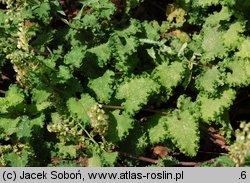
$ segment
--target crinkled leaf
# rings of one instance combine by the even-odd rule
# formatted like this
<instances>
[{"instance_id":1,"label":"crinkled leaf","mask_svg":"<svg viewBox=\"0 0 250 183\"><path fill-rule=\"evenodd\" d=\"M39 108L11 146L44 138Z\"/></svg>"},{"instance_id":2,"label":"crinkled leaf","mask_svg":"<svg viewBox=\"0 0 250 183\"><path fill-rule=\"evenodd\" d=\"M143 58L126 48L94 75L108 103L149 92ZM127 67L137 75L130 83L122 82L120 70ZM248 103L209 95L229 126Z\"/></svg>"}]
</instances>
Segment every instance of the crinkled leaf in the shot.
<instances>
[{"instance_id":1,"label":"crinkled leaf","mask_svg":"<svg viewBox=\"0 0 250 183\"><path fill-rule=\"evenodd\" d=\"M221 21L225 21L226 19L226 21L230 20L230 18L232 14L227 7L222 7L221 11L220 12L216 12L206 18L206 21L204 25L202 26L208 26L212 27L217 26L220 22Z\"/></svg>"},{"instance_id":2,"label":"crinkled leaf","mask_svg":"<svg viewBox=\"0 0 250 183\"><path fill-rule=\"evenodd\" d=\"M4 118L0 117L0 139L9 140L10 136L16 132L16 128L20 120L20 118L12 119L8 118Z\"/></svg>"},{"instance_id":3,"label":"crinkled leaf","mask_svg":"<svg viewBox=\"0 0 250 183\"><path fill-rule=\"evenodd\" d=\"M149 119L148 119L146 127L147 127L148 134L149 138L151 144L155 144L163 142L164 140L168 138L168 135L166 129L164 127L164 122L165 121L161 120L160 121L161 115L156 115L154 116L153 116Z\"/></svg>"},{"instance_id":4,"label":"crinkled leaf","mask_svg":"<svg viewBox=\"0 0 250 183\"><path fill-rule=\"evenodd\" d=\"M88 52L95 54L97 58L98 64L101 68L102 67L108 64L110 60L111 56L111 50L108 44L107 43L105 44L101 44L92 48L89 49Z\"/></svg>"},{"instance_id":5,"label":"crinkled leaf","mask_svg":"<svg viewBox=\"0 0 250 183\"><path fill-rule=\"evenodd\" d=\"M195 0L194 2L196 6L202 6L202 7L214 5L218 5L220 2L220 0Z\"/></svg>"},{"instance_id":6,"label":"crinkled leaf","mask_svg":"<svg viewBox=\"0 0 250 183\"><path fill-rule=\"evenodd\" d=\"M159 92L159 86L156 82L149 78L144 77L146 78L140 77L142 78L135 78L130 80L130 81L122 83L121 86L119 86L117 91L116 98L120 99L124 99L126 100L122 104L127 112L132 115L140 110L143 105L147 104L148 100L148 97L153 94Z\"/></svg>"},{"instance_id":7,"label":"crinkled leaf","mask_svg":"<svg viewBox=\"0 0 250 183\"><path fill-rule=\"evenodd\" d=\"M64 58L64 63L66 64L76 66L74 67L78 68L83 64L83 60L85 56L86 52L86 46L74 46L76 47L72 47L71 51L66 54Z\"/></svg>"},{"instance_id":8,"label":"crinkled leaf","mask_svg":"<svg viewBox=\"0 0 250 183\"><path fill-rule=\"evenodd\" d=\"M227 72L226 77L226 82L227 84L228 82L229 86L237 87L241 87L248 86L250 83L250 60L248 59L239 59L235 58L234 60L228 60L222 63L225 68L230 70L230 72Z\"/></svg>"},{"instance_id":9,"label":"crinkled leaf","mask_svg":"<svg viewBox=\"0 0 250 183\"><path fill-rule=\"evenodd\" d=\"M23 167L28 166L29 158L29 154L30 154L27 150L23 149L21 152L21 155L17 155L17 153L16 152L12 152L5 155L4 156L3 158L6 160L11 167Z\"/></svg>"},{"instance_id":10,"label":"crinkled leaf","mask_svg":"<svg viewBox=\"0 0 250 183\"><path fill-rule=\"evenodd\" d=\"M37 6L33 7L34 9L34 13L36 16L38 18L42 20L44 21L42 22L49 23L50 18L51 20L50 11L50 4L48 2L44 2L42 3Z\"/></svg>"},{"instance_id":11,"label":"crinkled leaf","mask_svg":"<svg viewBox=\"0 0 250 183\"><path fill-rule=\"evenodd\" d=\"M76 154L77 147L74 145L66 145L62 143L58 143L57 146L58 150L59 148L58 153L58 155L63 158L66 159L66 158L69 159L75 159L77 155Z\"/></svg>"},{"instance_id":12,"label":"crinkled leaf","mask_svg":"<svg viewBox=\"0 0 250 183\"><path fill-rule=\"evenodd\" d=\"M58 77L60 78L60 83L64 83L68 80L74 76L72 75L70 70L69 67L68 67L61 65L59 67Z\"/></svg>"},{"instance_id":13,"label":"crinkled leaf","mask_svg":"<svg viewBox=\"0 0 250 183\"><path fill-rule=\"evenodd\" d=\"M240 51L236 52L236 56L238 56L244 58L250 58L250 51L249 53L250 47L250 39L248 38L246 39L245 39L239 47L239 50Z\"/></svg>"},{"instance_id":14,"label":"crinkled leaf","mask_svg":"<svg viewBox=\"0 0 250 183\"><path fill-rule=\"evenodd\" d=\"M49 98L51 95L51 93L45 90L35 89L33 89L32 92L32 99L36 104L37 110L40 111L45 109L50 106L51 106L51 102L49 102Z\"/></svg>"},{"instance_id":15,"label":"crinkled leaf","mask_svg":"<svg viewBox=\"0 0 250 183\"><path fill-rule=\"evenodd\" d=\"M175 111L168 115L168 116L160 118L162 119L165 124L167 132L169 138L171 138L174 144L179 148L181 152L187 155L192 157L196 155L199 147L199 126L197 118L196 118L187 110L179 112L180 111Z\"/></svg>"},{"instance_id":16,"label":"crinkled leaf","mask_svg":"<svg viewBox=\"0 0 250 183\"><path fill-rule=\"evenodd\" d=\"M116 35L113 35L109 40L109 45L111 48L112 53L113 57L117 60L115 66L116 64L116 68L121 71L127 71L129 67L129 66L128 62L131 61L127 58L133 54L137 52L137 47L139 46L139 42L137 38L133 36L129 37L120 37Z\"/></svg>"},{"instance_id":17,"label":"crinkled leaf","mask_svg":"<svg viewBox=\"0 0 250 183\"><path fill-rule=\"evenodd\" d=\"M34 119L29 119L29 117L27 116L23 116L21 117L19 122L17 126L16 127L16 134L19 139L24 138L28 138L32 137L32 132L34 127L37 127L42 128L42 127L44 123L43 123L45 119L45 116L43 115L40 116Z\"/></svg>"},{"instance_id":18,"label":"crinkled leaf","mask_svg":"<svg viewBox=\"0 0 250 183\"><path fill-rule=\"evenodd\" d=\"M228 30L224 33L223 37L224 43L224 45L228 48L234 49L239 46L243 39L243 36L239 33L242 33L244 31L244 27L245 28L243 23L241 22L236 22L232 24L231 24Z\"/></svg>"},{"instance_id":19,"label":"crinkled leaf","mask_svg":"<svg viewBox=\"0 0 250 183\"><path fill-rule=\"evenodd\" d=\"M2 113L6 113L8 109L8 108L17 106L18 105L23 103L24 99L24 95L22 90L16 85L10 85L10 86L7 92L6 93L4 98L0 98L0 112Z\"/></svg>"},{"instance_id":20,"label":"crinkled leaf","mask_svg":"<svg viewBox=\"0 0 250 183\"><path fill-rule=\"evenodd\" d=\"M149 143L149 141L147 133L137 122L136 124L135 122L134 127L130 132L128 136L125 140L121 142L119 146L123 152L129 152L133 153L137 155L141 155L145 153L145 149L148 147Z\"/></svg>"},{"instance_id":21,"label":"crinkled leaf","mask_svg":"<svg viewBox=\"0 0 250 183\"><path fill-rule=\"evenodd\" d=\"M152 21L150 22L143 22L144 30L145 28L146 37L151 40L155 40L156 41L160 39L160 26L157 21Z\"/></svg>"},{"instance_id":22,"label":"crinkled leaf","mask_svg":"<svg viewBox=\"0 0 250 183\"><path fill-rule=\"evenodd\" d=\"M200 75L196 81L196 87L201 90L210 93L217 93L217 90L218 86L223 84L222 75L221 71L220 71L215 67L212 68L207 70L202 74L200 74Z\"/></svg>"},{"instance_id":23,"label":"crinkled leaf","mask_svg":"<svg viewBox=\"0 0 250 183\"><path fill-rule=\"evenodd\" d=\"M140 3L141 3L145 0L127 0L126 3L126 13L129 13L131 9L132 9L140 5Z\"/></svg>"},{"instance_id":24,"label":"crinkled leaf","mask_svg":"<svg viewBox=\"0 0 250 183\"><path fill-rule=\"evenodd\" d=\"M95 153L94 153L91 158L88 159L88 167L101 167L103 165L101 156Z\"/></svg>"},{"instance_id":25,"label":"crinkled leaf","mask_svg":"<svg viewBox=\"0 0 250 183\"><path fill-rule=\"evenodd\" d=\"M111 49L112 55L115 59L115 68L121 71L128 71L130 67L131 67L136 64L135 63L133 63L137 61L135 57L131 57L137 53L137 49L139 46L139 40L137 36L135 36L136 33L141 32L141 24L136 20L132 19L129 26L123 29L116 30L114 34L113 33L109 39L108 44Z\"/></svg>"},{"instance_id":26,"label":"crinkled leaf","mask_svg":"<svg viewBox=\"0 0 250 183\"><path fill-rule=\"evenodd\" d=\"M123 112L121 115L119 110L114 110L109 116L109 127L106 138L107 138L107 140L113 143L116 143L125 139L129 133L129 130L133 128L134 119L132 118L127 114Z\"/></svg>"},{"instance_id":27,"label":"crinkled leaf","mask_svg":"<svg viewBox=\"0 0 250 183\"><path fill-rule=\"evenodd\" d=\"M113 91L114 75L115 75L113 71L107 70L104 74L104 75L98 78L89 81L88 87L94 91L96 95L99 102L104 103L108 103L110 99L111 95L112 95L114 90Z\"/></svg>"},{"instance_id":28,"label":"crinkled leaf","mask_svg":"<svg viewBox=\"0 0 250 183\"><path fill-rule=\"evenodd\" d=\"M225 55L226 54L226 50L223 44L223 38L222 40L223 34L222 32L219 32L218 27L213 27L215 28L209 28L205 29L204 33L204 37L203 40L202 45L201 45L204 52L203 56L205 60L206 59L211 60L215 58L216 57L221 57Z\"/></svg>"},{"instance_id":29,"label":"crinkled leaf","mask_svg":"<svg viewBox=\"0 0 250 183\"><path fill-rule=\"evenodd\" d=\"M172 88L177 86L182 80L186 71L185 65L183 63L175 61L176 62L174 62L170 64L168 62L164 62L164 63L156 67L153 73L153 77L157 79L162 86L169 92L171 92Z\"/></svg>"},{"instance_id":30,"label":"crinkled leaf","mask_svg":"<svg viewBox=\"0 0 250 183\"><path fill-rule=\"evenodd\" d=\"M82 94L81 97L81 99L77 101L75 98L70 98L67 102L67 106L69 111L73 117L77 119L82 120L85 125L89 124L90 120L88 114L88 113L93 106L96 105L96 102L90 95L86 94Z\"/></svg>"},{"instance_id":31,"label":"crinkled leaf","mask_svg":"<svg viewBox=\"0 0 250 183\"><path fill-rule=\"evenodd\" d=\"M200 110L202 119L206 122L215 121L221 115L222 115L225 109L229 109L229 108L233 103L234 100L236 96L236 92L232 89L228 89L220 92L220 96L216 98L209 98L205 95L200 94L199 96L198 94L197 101L199 101L201 103Z\"/></svg>"},{"instance_id":32,"label":"crinkled leaf","mask_svg":"<svg viewBox=\"0 0 250 183\"><path fill-rule=\"evenodd\" d=\"M110 167L115 165L116 162L119 154L117 153L119 152L108 152L104 151L102 154L102 157L105 165Z\"/></svg>"}]
</instances>

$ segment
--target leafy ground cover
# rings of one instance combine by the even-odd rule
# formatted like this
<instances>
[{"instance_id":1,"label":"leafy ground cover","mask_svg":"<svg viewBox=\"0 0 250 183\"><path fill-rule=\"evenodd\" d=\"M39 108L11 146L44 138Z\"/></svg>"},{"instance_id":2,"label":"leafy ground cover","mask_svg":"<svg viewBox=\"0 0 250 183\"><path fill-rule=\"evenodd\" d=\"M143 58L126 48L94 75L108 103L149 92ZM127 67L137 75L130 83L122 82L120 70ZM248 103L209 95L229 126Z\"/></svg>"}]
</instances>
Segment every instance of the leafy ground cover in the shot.
<instances>
[{"instance_id":1,"label":"leafy ground cover","mask_svg":"<svg viewBox=\"0 0 250 183\"><path fill-rule=\"evenodd\" d=\"M39 0L0 0L0 145L0 166L249 166L250 162L250 74L250 28L248 11L250 4L248 0L191 0L160 0L156 1L144 0Z\"/></svg>"}]
</instances>

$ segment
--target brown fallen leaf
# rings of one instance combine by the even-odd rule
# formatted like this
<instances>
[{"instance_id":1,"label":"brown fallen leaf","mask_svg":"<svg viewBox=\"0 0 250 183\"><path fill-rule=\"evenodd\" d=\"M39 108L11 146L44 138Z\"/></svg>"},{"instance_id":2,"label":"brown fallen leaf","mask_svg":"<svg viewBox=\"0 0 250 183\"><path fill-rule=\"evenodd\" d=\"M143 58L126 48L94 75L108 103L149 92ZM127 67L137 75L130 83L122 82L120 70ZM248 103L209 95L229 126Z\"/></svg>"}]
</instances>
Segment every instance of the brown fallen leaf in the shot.
<instances>
[{"instance_id":1,"label":"brown fallen leaf","mask_svg":"<svg viewBox=\"0 0 250 183\"><path fill-rule=\"evenodd\" d=\"M167 148L163 146L155 146L153 149L153 153L155 156L159 156L161 158L168 156L169 152Z\"/></svg>"},{"instance_id":2,"label":"brown fallen leaf","mask_svg":"<svg viewBox=\"0 0 250 183\"><path fill-rule=\"evenodd\" d=\"M76 161L78 163L79 163L84 167L88 167L88 159L89 158L85 157L80 156Z\"/></svg>"}]
</instances>

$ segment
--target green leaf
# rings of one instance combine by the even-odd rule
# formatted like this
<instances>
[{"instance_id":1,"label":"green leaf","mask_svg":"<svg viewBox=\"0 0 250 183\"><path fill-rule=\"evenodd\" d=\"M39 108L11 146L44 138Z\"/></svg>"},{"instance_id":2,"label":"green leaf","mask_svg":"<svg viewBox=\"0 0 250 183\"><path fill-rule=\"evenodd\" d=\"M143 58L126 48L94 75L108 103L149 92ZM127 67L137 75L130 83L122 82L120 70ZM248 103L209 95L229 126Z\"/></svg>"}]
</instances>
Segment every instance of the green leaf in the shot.
<instances>
[{"instance_id":1,"label":"green leaf","mask_svg":"<svg viewBox=\"0 0 250 183\"><path fill-rule=\"evenodd\" d=\"M196 88L205 92L210 93L216 93L218 92L217 88L222 85L223 85L223 81L224 83L222 76L223 76L221 72L217 67L213 67L213 68L207 70L198 76L197 80L196 81Z\"/></svg>"},{"instance_id":2,"label":"green leaf","mask_svg":"<svg viewBox=\"0 0 250 183\"><path fill-rule=\"evenodd\" d=\"M216 57L218 57L220 58L226 55L226 50L223 44L223 33L218 30L218 25L217 27L211 28L206 28L204 32L204 36L203 41L201 46L204 52L203 56L204 58L205 59L212 60Z\"/></svg>"},{"instance_id":3,"label":"green leaf","mask_svg":"<svg viewBox=\"0 0 250 183\"><path fill-rule=\"evenodd\" d=\"M115 13L116 9L115 5L109 0L91 0L90 2L94 5L90 6L93 7L94 11L97 11L99 14L100 18L105 18L109 20L110 20L112 15ZM96 1L98 2L95 2Z\"/></svg>"},{"instance_id":4,"label":"green leaf","mask_svg":"<svg viewBox=\"0 0 250 183\"><path fill-rule=\"evenodd\" d=\"M1 11L0 14L0 27L3 27L5 23L6 15L5 13Z\"/></svg>"},{"instance_id":5,"label":"green leaf","mask_svg":"<svg viewBox=\"0 0 250 183\"><path fill-rule=\"evenodd\" d=\"M83 5L81 9L78 13L74 20L80 20L82 21L78 23L82 24L80 26L85 29L90 28L94 32L101 29L102 27L102 22L107 22L104 20L109 20L111 19L113 14L115 13L116 9L115 4L111 2L113 1L107 0L89 0L82 2ZM88 12L90 6L93 11L92 13ZM84 17L83 15L84 13Z\"/></svg>"},{"instance_id":6,"label":"green leaf","mask_svg":"<svg viewBox=\"0 0 250 183\"><path fill-rule=\"evenodd\" d=\"M236 96L236 92L232 89L228 89L220 91L220 96L219 96L215 98L209 98L208 96L201 94L198 95L197 100L197 101L201 103L200 110L202 119L206 122L214 121L218 121L217 118L221 116L224 112L225 109L229 109L229 108L233 103L234 100Z\"/></svg>"},{"instance_id":7,"label":"green leaf","mask_svg":"<svg viewBox=\"0 0 250 183\"><path fill-rule=\"evenodd\" d=\"M60 65L59 68L58 76L60 79L60 83L64 83L71 78L73 78L73 76L70 69L68 69L70 68L62 65Z\"/></svg>"},{"instance_id":8,"label":"green leaf","mask_svg":"<svg viewBox=\"0 0 250 183\"><path fill-rule=\"evenodd\" d=\"M167 131L168 137L172 139L173 143L179 148L181 152L191 157L196 156L199 146L199 139L200 141L199 132L199 128L198 119L187 110L179 112L180 111L174 111L170 114L165 117L162 117L161 119L165 125Z\"/></svg>"},{"instance_id":9,"label":"green leaf","mask_svg":"<svg viewBox=\"0 0 250 183\"><path fill-rule=\"evenodd\" d=\"M240 45L241 45L241 44L243 40L243 36L239 33L243 33L245 29L245 27L244 23L240 22L236 22L232 24L231 24L229 28L224 34L223 36L224 44L227 48L235 49L236 48Z\"/></svg>"},{"instance_id":10,"label":"green leaf","mask_svg":"<svg viewBox=\"0 0 250 183\"><path fill-rule=\"evenodd\" d=\"M170 64L167 62L162 63L161 65L157 66L153 72L153 78L155 78L166 90L169 94L171 93L173 88L177 86L181 82L185 75L186 70L186 66L183 63L175 61Z\"/></svg>"},{"instance_id":11,"label":"green leaf","mask_svg":"<svg viewBox=\"0 0 250 183\"><path fill-rule=\"evenodd\" d=\"M244 39L244 40L240 46L239 45L239 50L240 51L236 52L236 56L238 56L244 58L250 58L250 52L249 54L250 44L250 39L248 38L246 39Z\"/></svg>"},{"instance_id":12,"label":"green leaf","mask_svg":"<svg viewBox=\"0 0 250 183\"><path fill-rule=\"evenodd\" d=\"M51 93L45 90L40 90L35 88L35 89L32 90L32 97L33 101L39 104L44 102L48 100L48 99L51 95Z\"/></svg>"},{"instance_id":13,"label":"green leaf","mask_svg":"<svg viewBox=\"0 0 250 183\"><path fill-rule=\"evenodd\" d=\"M90 121L88 114L88 113L92 107L96 105L96 102L90 95L86 94L82 94L81 97L81 99L77 101L75 98L70 98L67 102L67 106L69 111L73 117L82 121L84 125L88 125L91 124Z\"/></svg>"},{"instance_id":14,"label":"green leaf","mask_svg":"<svg viewBox=\"0 0 250 183\"><path fill-rule=\"evenodd\" d=\"M166 130L164 126L165 122L162 120L159 119L163 116L159 115L155 115L151 117L150 117L147 122L145 126L148 131L148 133L149 139L151 144L154 144L161 143L168 138L168 135Z\"/></svg>"},{"instance_id":15,"label":"green leaf","mask_svg":"<svg viewBox=\"0 0 250 183\"><path fill-rule=\"evenodd\" d=\"M187 110L194 116L196 116L196 118L200 118L200 106L199 102L196 101L194 102L193 103L191 97L187 97L184 93L182 96L181 94L177 100L177 108L182 111Z\"/></svg>"},{"instance_id":16,"label":"green leaf","mask_svg":"<svg viewBox=\"0 0 250 183\"><path fill-rule=\"evenodd\" d=\"M98 17L94 14L87 13L82 20L81 25L82 23L82 25L85 29L90 28L92 28L94 30L99 30L100 28L100 24L98 22ZM81 15L79 11L79 14L81 17L82 13ZM79 16L75 17L78 18L78 17Z\"/></svg>"},{"instance_id":17,"label":"green leaf","mask_svg":"<svg viewBox=\"0 0 250 183\"><path fill-rule=\"evenodd\" d=\"M137 60L133 57L131 57L137 53L137 49L140 45L138 37L134 34L141 32L142 27L140 23L136 20L132 19L129 26L125 28L120 30L116 30L114 34L111 34L110 38L109 39L108 44L111 49L112 55L115 59L116 60L115 65L115 66L117 70L127 72L132 67L136 64Z\"/></svg>"},{"instance_id":18,"label":"green leaf","mask_svg":"<svg viewBox=\"0 0 250 183\"><path fill-rule=\"evenodd\" d=\"M229 72L226 72L226 83L233 87L244 87L249 85L250 83L250 60L248 59L239 59L235 58L232 60L227 60L222 63L221 62L222 67L228 69L225 71L229 70Z\"/></svg>"},{"instance_id":19,"label":"green leaf","mask_svg":"<svg viewBox=\"0 0 250 183\"><path fill-rule=\"evenodd\" d=\"M110 167L115 165L116 162L118 158L118 154L119 156L118 152L108 152L104 151L102 154L102 157L105 165Z\"/></svg>"},{"instance_id":20,"label":"green leaf","mask_svg":"<svg viewBox=\"0 0 250 183\"><path fill-rule=\"evenodd\" d=\"M232 14L229 9L229 8L223 6L220 12L215 12L211 15L206 18L206 21L204 25L202 26L208 26L212 27L217 26L220 22L221 21L229 21Z\"/></svg>"},{"instance_id":21,"label":"green leaf","mask_svg":"<svg viewBox=\"0 0 250 183\"><path fill-rule=\"evenodd\" d=\"M160 38L160 26L157 21L152 21L148 22L144 21L142 24L145 30L146 36L147 38L151 40L158 41Z\"/></svg>"},{"instance_id":22,"label":"green leaf","mask_svg":"<svg viewBox=\"0 0 250 183\"><path fill-rule=\"evenodd\" d=\"M132 10L130 9L133 9L141 4L144 0L127 0L126 3L126 13L128 13Z\"/></svg>"},{"instance_id":23,"label":"green leaf","mask_svg":"<svg viewBox=\"0 0 250 183\"><path fill-rule=\"evenodd\" d=\"M234 161L232 160L227 156L220 156L216 158L215 159L212 163L205 163L201 164L201 167L234 167L235 165Z\"/></svg>"},{"instance_id":24,"label":"green leaf","mask_svg":"<svg viewBox=\"0 0 250 183\"><path fill-rule=\"evenodd\" d=\"M110 20L111 16L115 13L116 8L114 4L115 3L113 3L109 0L87 0L87 1L83 3L83 7L86 8L90 7L93 8L93 11L96 17L97 15L100 18L105 18L109 20Z\"/></svg>"},{"instance_id":25,"label":"green leaf","mask_svg":"<svg viewBox=\"0 0 250 183\"><path fill-rule=\"evenodd\" d=\"M77 155L76 152L76 146L74 145L66 145L62 143L57 143L57 146L56 146L58 149L58 156L59 156L65 159L67 158L68 159L75 159Z\"/></svg>"},{"instance_id":26,"label":"green leaf","mask_svg":"<svg viewBox=\"0 0 250 183\"><path fill-rule=\"evenodd\" d=\"M116 143L125 139L129 133L129 130L133 128L134 119L132 118L127 114L123 112L124 113L120 114L120 110L116 110L112 112L111 113L109 116L109 128L106 136L107 140L115 144Z\"/></svg>"},{"instance_id":27,"label":"green leaf","mask_svg":"<svg viewBox=\"0 0 250 183\"><path fill-rule=\"evenodd\" d=\"M118 90L116 94L116 98L119 99L124 99L126 100L122 104L127 112L132 115L139 111L143 105L147 104L149 96L151 95L159 92L159 85L151 79L146 77L143 77L139 78L135 78L130 80L130 81L122 83L118 88Z\"/></svg>"},{"instance_id":28,"label":"green leaf","mask_svg":"<svg viewBox=\"0 0 250 183\"><path fill-rule=\"evenodd\" d=\"M7 92L6 93L4 98L0 98L0 112L2 113L6 113L10 107L14 107L18 105L23 103L24 101L24 95L22 90L16 85L10 85L10 86Z\"/></svg>"},{"instance_id":29,"label":"green leaf","mask_svg":"<svg viewBox=\"0 0 250 183\"><path fill-rule=\"evenodd\" d=\"M103 165L101 156L95 153L94 153L92 157L88 159L88 167L101 167Z\"/></svg>"},{"instance_id":30,"label":"green leaf","mask_svg":"<svg viewBox=\"0 0 250 183\"><path fill-rule=\"evenodd\" d=\"M36 118L31 120L28 116L23 116L21 117L19 122L16 128L16 134L19 139L24 138L31 138L32 136L32 132L34 127L37 127L42 128L44 123L43 123L45 119L45 117L46 116L42 115Z\"/></svg>"},{"instance_id":31,"label":"green leaf","mask_svg":"<svg viewBox=\"0 0 250 183\"><path fill-rule=\"evenodd\" d=\"M147 133L144 129L139 123L135 123L134 126L134 128L130 130L130 132L128 136L125 140L120 143L119 144L119 148L120 148L122 152L130 152L137 155L142 155L147 151L145 151L149 144L149 141Z\"/></svg>"},{"instance_id":32,"label":"green leaf","mask_svg":"<svg viewBox=\"0 0 250 183\"><path fill-rule=\"evenodd\" d=\"M51 6L53 10L54 10L60 14L64 16L66 16L65 12L63 10L60 4L57 0L54 0L50 1Z\"/></svg>"},{"instance_id":33,"label":"green leaf","mask_svg":"<svg viewBox=\"0 0 250 183\"><path fill-rule=\"evenodd\" d=\"M89 81L88 86L88 87L94 91L99 102L104 103L108 103L110 99L112 94L113 94L114 90L113 91L114 75L115 75L113 71L108 70L103 74L104 75L100 77Z\"/></svg>"},{"instance_id":34,"label":"green leaf","mask_svg":"<svg viewBox=\"0 0 250 183\"><path fill-rule=\"evenodd\" d=\"M104 43L106 44L101 44L97 46L93 47L89 49L88 48L88 52L92 53L96 55L98 61L98 65L101 67L103 67L108 64L111 58L111 49L108 44L109 43Z\"/></svg>"},{"instance_id":35,"label":"green leaf","mask_svg":"<svg viewBox=\"0 0 250 183\"><path fill-rule=\"evenodd\" d=\"M164 157L160 159L158 159L157 167L175 167L179 165L179 164L178 160L171 156L168 156Z\"/></svg>"},{"instance_id":36,"label":"green leaf","mask_svg":"<svg viewBox=\"0 0 250 183\"><path fill-rule=\"evenodd\" d=\"M129 62L133 62L136 61L128 58L137 52L137 47L139 46L139 42L137 38L133 36L127 37L120 37L117 35L113 35L115 36L110 37L109 41L109 45L111 48L112 54L113 56L117 61L115 65L116 69L120 70L118 71L123 71L127 72L131 66L129 66L133 64Z\"/></svg>"},{"instance_id":37,"label":"green leaf","mask_svg":"<svg viewBox=\"0 0 250 183\"><path fill-rule=\"evenodd\" d=\"M75 46L71 48L71 51L66 54L64 58L64 63L70 65L72 65L77 68L81 68L79 67L83 64L83 60L85 56L87 47L85 46Z\"/></svg>"},{"instance_id":38,"label":"green leaf","mask_svg":"<svg viewBox=\"0 0 250 183\"><path fill-rule=\"evenodd\" d=\"M40 3L39 6L34 6L33 9L34 7L34 11L33 11L36 17L46 23L50 23L49 22L51 18L50 13L50 4L47 2L43 2L45 3Z\"/></svg>"},{"instance_id":39,"label":"green leaf","mask_svg":"<svg viewBox=\"0 0 250 183\"><path fill-rule=\"evenodd\" d=\"M9 140L11 135L15 133L16 132L16 128L20 120L20 118L13 119L5 118L0 117L0 139Z\"/></svg>"},{"instance_id":40,"label":"green leaf","mask_svg":"<svg viewBox=\"0 0 250 183\"><path fill-rule=\"evenodd\" d=\"M198 6L202 6L202 7L214 5L218 5L220 2L220 0L195 0L194 3Z\"/></svg>"},{"instance_id":41,"label":"green leaf","mask_svg":"<svg viewBox=\"0 0 250 183\"><path fill-rule=\"evenodd\" d=\"M138 33L142 32L142 26L140 21L136 19L130 19L129 25L125 26L121 29L119 29L115 30L115 34L116 34L120 37L127 37L134 36Z\"/></svg>"},{"instance_id":42,"label":"green leaf","mask_svg":"<svg viewBox=\"0 0 250 183\"><path fill-rule=\"evenodd\" d=\"M51 93L45 90L35 89L33 89L32 92L32 102L33 100L36 104L37 110L40 111L41 111L51 106L51 104L53 103L49 102L49 98L51 95Z\"/></svg>"},{"instance_id":43,"label":"green leaf","mask_svg":"<svg viewBox=\"0 0 250 183\"><path fill-rule=\"evenodd\" d=\"M16 133L18 138L20 139L24 137L31 137L31 132L32 130L30 125L30 121L28 116L23 116L20 120L19 124L17 126Z\"/></svg>"},{"instance_id":44,"label":"green leaf","mask_svg":"<svg viewBox=\"0 0 250 183\"><path fill-rule=\"evenodd\" d=\"M30 153L27 150L23 149L21 153L21 155L17 155L16 152L12 152L5 155L4 156L5 161L7 161L10 166L13 167L24 167L28 166L29 158Z\"/></svg>"}]
</instances>

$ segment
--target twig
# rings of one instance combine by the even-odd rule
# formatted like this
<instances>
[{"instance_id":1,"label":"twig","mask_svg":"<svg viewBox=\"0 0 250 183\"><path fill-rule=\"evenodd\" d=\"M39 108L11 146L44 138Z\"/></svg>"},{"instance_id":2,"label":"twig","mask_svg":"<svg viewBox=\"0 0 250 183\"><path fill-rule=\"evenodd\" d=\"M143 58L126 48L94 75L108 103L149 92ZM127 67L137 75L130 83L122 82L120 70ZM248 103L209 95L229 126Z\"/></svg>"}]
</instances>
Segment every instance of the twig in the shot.
<instances>
[{"instance_id":1,"label":"twig","mask_svg":"<svg viewBox=\"0 0 250 183\"><path fill-rule=\"evenodd\" d=\"M120 152L120 154L124 156L129 158L143 161L148 162L153 164L157 164L158 162L158 160L153 159L141 156L136 156L129 153L124 152Z\"/></svg>"},{"instance_id":2,"label":"twig","mask_svg":"<svg viewBox=\"0 0 250 183\"><path fill-rule=\"evenodd\" d=\"M5 9L0 9L0 12L7 12L9 10Z\"/></svg>"},{"instance_id":3,"label":"twig","mask_svg":"<svg viewBox=\"0 0 250 183\"><path fill-rule=\"evenodd\" d=\"M44 56L49 56L50 54L51 53L41 51L36 48L29 46L29 50L32 50L37 53Z\"/></svg>"},{"instance_id":4,"label":"twig","mask_svg":"<svg viewBox=\"0 0 250 183\"><path fill-rule=\"evenodd\" d=\"M153 2L155 1L148 1L149 3L157 8L163 12L166 12L166 9L165 9L159 5L158 4L158 3Z\"/></svg>"},{"instance_id":5,"label":"twig","mask_svg":"<svg viewBox=\"0 0 250 183\"><path fill-rule=\"evenodd\" d=\"M3 80L5 80L10 81L11 79L7 76L3 74L2 73L0 79Z\"/></svg>"},{"instance_id":6,"label":"twig","mask_svg":"<svg viewBox=\"0 0 250 183\"><path fill-rule=\"evenodd\" d=\"M164 115L167 115L169 113L165 112L164 112L152 109L141 109L142 111L146 111L150 112L157 113ZM104 105L101 107L109 109L124 109L124 107L120 106L114 106Z\"/></svg>"},{"instance_id":7,"label":"twig","mask_svg":"<svg viewBox=\"0 0 250 183\"><path fill-rule=\"evenodd\" d=\"M158 113L164 115L168 115L168 113L167 112L157 111L159 110L147 109L141 109L144 111L153 112L154 113Z\"/></svg>"},{"instance_id":8,"label":"twig","mask_svg":"<svg viewBox=\"0 0 250 183\"><path fill-rule=\"evenodd\" d=\"M206 151L208 152L204 151L198 151L199 153L210 154L214 154L223 155L227 155L227 153L217 152L212 152Z\"/></svg>"},{"instance_id":9,"label":"twig","mask_svg":"<svg viewBox=\"0 0 250 183\"><path fill-rule=\"evenodd\" d=\"M79 125L82 129L93 143L96 144L98 144L88 132L81 124L78 124L78 127Z\"/></svg>"},{"instance_id":10,"label":"twig","mask_svg":"<svg viewBox=\"0 0 250 183\"><path fill-rule=\"evenodd\" d=\"M101 107L109 109L124 109L124 107L120 106L114 106L104 105Z\"/></svg>"},{"instance_id":11,"label":"twig","mask_svg":"<svg viewBox=\"0 0 250 183\"><path fill-rule=\"evenodd\" d=\"M210 140L214 141L212 142L220 146L221 148L226 150L227 151L231 150L230 149L230 146L227 145L226 142L225 138L217 134L209 133L209 135L213 138Z\"/></svg>"},{"instance_id":12,"label":"twig","mask_svg":"<svg viewBox=\"0 0 250 183\"><path fill-rule=\"evenodd\" d=\"M159 161L155 159L145 157L141 156L137 156L126 152L119 152L121 155L132 159L143 161L148 162L153 164L157 164ZM180 165L185 166L198 166L204 163L211 163L215 160L213 159L211 159L207 161L197 162L179 162Z\"/></svg>"},{"instance_id":13,"label":"twig","mask_svg":"<svg viewBox=\"0 0 250 183\"><path fill-rule=\"evenodd\" d=\"M215 65L211 64L204 64L190 61L186 61L187 64L191 64L190 63L194 65L199 66L211 68Z\"/></svg>"}]
</instances>

